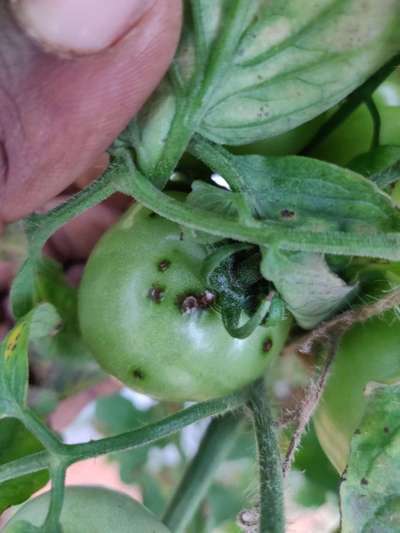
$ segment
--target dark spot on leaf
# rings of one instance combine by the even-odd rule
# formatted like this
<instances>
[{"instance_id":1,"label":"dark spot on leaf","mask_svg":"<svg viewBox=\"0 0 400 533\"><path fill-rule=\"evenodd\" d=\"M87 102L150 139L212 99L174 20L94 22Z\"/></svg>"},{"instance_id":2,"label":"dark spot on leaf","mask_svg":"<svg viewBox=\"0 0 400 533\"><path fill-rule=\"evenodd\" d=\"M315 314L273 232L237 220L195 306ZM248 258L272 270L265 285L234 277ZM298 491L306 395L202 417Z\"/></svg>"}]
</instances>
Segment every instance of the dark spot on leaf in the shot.
<instances>
[{"instance_id":1,"label":"dark spot on leaf","mask_svg":"<svg viewBox=\"0 0 400 533\"><path fill-rule=\"evenodd\" d=\"M162 272L164 272L170 267L171 263L172 262L167 259L163 259L165 260L160 261L158 265L158 270Z\"/></svg>"},{"instance_id":2,"label":"dark spot on leaf","mask_svg":"<svg viewBox=\"0 0 400 533\"><path fill-rule=\"evenodd\" d=\"M362 478L360 483L363 485L368 485L368 480L366 478Z\"/></svg>"},{"instance_id":3,"label":"dark spot on leaf","mask_svg":"<svg viewBox=\"0 0 400 533\"><path fill-rule=\"evenodd\" d=\"M285 208L281 210L280 214L282 218L287 219L292 219L295 217L295 213L293 210L286 208Z\"/></svg>"},{"instance_id":4,"label":"dark spot on leaf","mask_svg":"<svg viewBox=\"0 0 400 533\"><path fill-rule=\"evenodd\" d=\"M139 368L135 368L132 372L132 374L135 379L142 380L144 379L144 375L143 371Z\"/></svg>"},{"instance_id":5,"label":"dark spot on leaf","mask_svg":"<svg viewBox=\"0 0 400 533\"><path fill-rule=\"evenodd\" d=\"M158 216L157 213L153 212L152 212L148 215L150 219L151 217L152 219L157 217Z\"/></svg>"},{"instance_id":6,"label":"dark spot on leaf","mask_svg":"<svg viewBox=\"0 0 400 533\"><path fill-rule=\"evenodd\" d=\"M264 353L265 351L266 353L270 351L273 345L272 339L268 338L263 342L262 348Z\"/></svg>"},{"instance_id":7,"label":"dark spot on leaf","mask_svg":"<svg viewBox=\"0 0 400 533\"><path fill-rule=\"evenodd\" d=\"M389 428L388 427L384 427L383 429L385 433L389 433Z\"/></svg>"},{"instance_id":8,"label":"dark spot on leaf","mask_svg":"<svg viewBox=\"0 0 400 533\"><path fill-rule=\"evenodd\" d=\"M182 241L184 240L184 235L182 231L181 231L179 236L179 240Z\"/></svg>"},{"instance_id":9,"label":"dark spot on leaf","mask_svg":"<svg viewBox=\"0 0 400 533\"><path fill-rule=\"evenodd\" d=\"M148 294L148 298L152 300L154 302L158 304L162 301L165 295L165 289L161 287L157 286L154 286L149 289Z\"/></svg>"},{"instance_id":10,"label":"dark spot on leaf","mask_svg":"<svg viewBox=\"0 0 400 533\"><path fill-rule=\"evenodd\" d=\"M358 427L354 432L355 435L360 435L361 433L361 431Z\"/></svg>"}]
</instances>

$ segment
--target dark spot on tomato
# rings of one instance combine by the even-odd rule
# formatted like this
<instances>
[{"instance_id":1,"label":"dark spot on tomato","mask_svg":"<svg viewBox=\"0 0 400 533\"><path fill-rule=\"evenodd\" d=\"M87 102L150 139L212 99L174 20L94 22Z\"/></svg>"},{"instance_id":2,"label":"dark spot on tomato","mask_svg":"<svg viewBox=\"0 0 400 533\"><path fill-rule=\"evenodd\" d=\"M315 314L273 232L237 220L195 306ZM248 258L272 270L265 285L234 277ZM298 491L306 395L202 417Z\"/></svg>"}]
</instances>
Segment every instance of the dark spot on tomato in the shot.
<instances>
[{"instance_id":1,"label":"dark spot on tomato","mask_svg":"<svg viewBox=\"0 0 400 533\"><path fill-rule=\"evenodd\" d=\"M193 295L189 295L184 298L180 306L182 313L187 314L191 313L195 311L200 308L199 303L197 297Z\"/></svg>"},{"instance_id":2,"label":"dark spot on tomato","mask_svg":"<svg viewBox=\"0 0 400 533\"><path fill-rule=\"evenodd\" d=\"M161 261L160 261L158 265L158 270L162 272L165 272L171 265L171 261L167 260L169 259L165 259Z\"/></svg>"},{"instance_id":3,"label":"dark spot on tomato","mask_svg":"<svg viewBox=\"0 0 400 533\"><path fill-rule=\"evenodd\" d=\"M206 290L198 296L199 306L203 309L209 308L215 301L215 294L208 290Z\"/></svg>"},{"instance_id":4,"label":"dark spot on tomato","mask_svg":"<svg viewBox=\"0 0 400 533\"><path fill-rule=\"evenodd\" d=\"M388 427L384 427L383 429L385 433L389 433L389 428Z\"/></svg>"},{"instance_id":5,"label":"dark spot on tomato","mask_svg":"<svg viewBox=\"0 0 400 533\"><path fill-rule=\"evenodd\" d=\"M368 485L368 480L366 478L362 478L360 482L362 486L363 485Z\"/></svg>"},{"instance_id":6,"label":"dark spot on tomato","mask_svg":"<svg viewBox=\"0 0 400 533\"><path fill-rule=\"evenodd\" d=\"M148 294L148 298L154 302L155 303L160 304L163 299L165 295L165 288L163 288L159 286L154 285L149 289Z\"/></svg>"},{"instance_id":7,"label":"dark spot on tomato","mask_svg":"<svg viewBox=\"0 0 400 533\"><path fill-rule=\"evenodd\" d=\"M265 351L266 353L270 351L273 345L272 339L268 338L263 342L262 348L264 353Z\"/></svg>"},{"instance_id":8,"label":"dark spot on tomato","mask_svg":"<svg viewBox=\"0 0 400 533\"><path fill-rule=\"evenodd\" d=\"M135 368L134 370L133 368L132 374L134 378L139 380L143 380L145 376L144 375L143 371L139 368Z\"/></svg>"},{"instance_id":9,"label":"dark spot on tomato","mask_svg":"<svg viewBox=\"0 0 400 533\"><path fill-rule=\"evenodd\" d=\"M280 214L282 218L287 219L292 219L295 217L295 213L293 210L286 208L285 208L281 210Z\"/></svg>"},{"instance_id":10,"label":"dark spot on tomato","mask_svg":"<svg viewBox=\"0 0 400 533\"><path fill-rule=\"evenodd\" d=\"M191 313L198 310L204 310L209 308L215 301L215 294L208 290L206 290L200 293L187 293L183 295L178 296L176 302L178 306L183 314Z\"/></svg>"},{"instance_id":11,"label":"dark spot on tomato","mask_svg":"<svg viewBox=\"0 0 400 533\"><path fill-rule=\"evenodd\" d=\"M355 430L354 433L356 435L360 435L361 434L361 430L359 428Z\"/></svg>"}]
</instances>

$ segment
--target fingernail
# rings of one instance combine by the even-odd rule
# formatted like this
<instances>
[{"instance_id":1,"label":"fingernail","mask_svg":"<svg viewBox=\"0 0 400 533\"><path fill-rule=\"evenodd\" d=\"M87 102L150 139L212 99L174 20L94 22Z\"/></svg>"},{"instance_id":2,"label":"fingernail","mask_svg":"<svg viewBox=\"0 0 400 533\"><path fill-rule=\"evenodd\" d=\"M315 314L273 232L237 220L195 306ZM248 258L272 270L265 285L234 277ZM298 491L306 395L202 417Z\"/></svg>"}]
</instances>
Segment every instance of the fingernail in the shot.
<instances>
[{"instance_id":1,"label":"fingernail","mask_svg":"<svg viewBox=\"0 0 400 533\"><path fill-rule=\"evenodd\" d=\"M107 48L123 37L136 24L155 2L155 0L10 0L13 12L19 24L26 33L45 49L63 55L79 55L96 53Z\"/></svg>"}]
</instances>

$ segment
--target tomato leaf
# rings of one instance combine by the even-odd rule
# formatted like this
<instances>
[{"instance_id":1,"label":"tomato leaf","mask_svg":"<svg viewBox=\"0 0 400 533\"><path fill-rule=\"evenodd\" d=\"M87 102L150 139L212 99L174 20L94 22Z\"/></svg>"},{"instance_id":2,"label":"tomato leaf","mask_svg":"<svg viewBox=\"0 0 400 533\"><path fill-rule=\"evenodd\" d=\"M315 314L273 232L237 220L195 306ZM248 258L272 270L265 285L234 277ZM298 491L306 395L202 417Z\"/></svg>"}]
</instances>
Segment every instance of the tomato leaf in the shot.
<instances>
[{"instance_id":1,"label":"tomato leaf","mask_svg":"<svg viewBox=\"0 0 400 533\"><path fill-rule=\"evenodd\" d=\"M301 0L259 0L250 3L246 0L195 0L185 3L185 19L181 42L169 72L152 98L122 137L125 142L136 147L139 169L162 185L175 166L194 132L221 144L239 145L278 135L310 120L343 99L398 52L399 44L397 29L400 18L400 5L394 0L385 0L379 4L372 0L361 3L357 0L327 0L305 3Z\"/></svg>"},{"instance_id":2,"label":"tomato leaf","mask_svg":"<svg viewBox=\"0 0 400 533\"><path fill-rule=\"evenodd\" d=\"M397 531L400 523L400 457L399 448L400 420L398 406L400 394L400 385L368 384L366 393L368 397L366 410L360 426L353 436L348 467L340 490L343 533L383 531Z\"/></svg>"},{"instance_id":3,"label":"tomato leaf","mask_svg":"<svg viewBox=\"0 0 400 533\"><path fill-rule=\"evenodd\" d=\"M44 448L35 437L24 427L22 423L15 419L0 419L0 464L4 464L30 454L40 451ZM47 471L40 472L20 477L0 484L0 514L10 506L20 504L47 483L49 475Z\"/></svg>"},{"instance_id":4,"label":"tomato leaf","mask_svg":"<svg viewBox=\"0 0 400 533\"><path fill-rule=\"evenodd\" d=\"M380 146L369 152L360 155L351 161L348 167L356 172L370 178L373 181L382 189L395 182L400 180L400 146L391 145Z\"/></svg>"},{"instance_id":5,"label":"tomato leaf","mask_svg":"<svg viewBox=\"0 0 400 533\"><path fill-rule=\"evenodd\" d=\"M261 270L265 278L272 282L286 303L288 308L300 326L305 329L310 329L335 312L349 300L354 292L355 288L348 285L340 278L330 270L323 255L303 252L286 252L274 246L264 250Z\"/></svg>"},{"instance_id":6,"label":"tomato leaf","mask_svg":"<svg viewBox=\"0 0 400 533\"><path fill-rule=\"evenodd\" d=\"M376 185L362 176L344 168L328 163L298 156L273 157L251 155L253 156L231 156L231 163L240 179L240 188L251 207L254 219L283 221L289 226L309 227L313 231L325 231L329 229L338 229L345 232L366 233L375 233L379 231L394 231L400 229L400 212L395 206L391 198L380 190Z\"/></svg>"},{"instance_id":7,"label":"tomato leaf","mask_svg":"<svg viewBox=\"0 0 400 533\"><path fill-rule=\"evenodd\" d=\"M48 334L53 331L59 322L59 317L53 307L48 304L42 304L37 307L20 320L16 325L9 333L0 345L0 418L3 416L13 416L13 408L15 404L24 405L26 401L28 378L28 345L29 341Z\"/></svg>"}]
</instances>

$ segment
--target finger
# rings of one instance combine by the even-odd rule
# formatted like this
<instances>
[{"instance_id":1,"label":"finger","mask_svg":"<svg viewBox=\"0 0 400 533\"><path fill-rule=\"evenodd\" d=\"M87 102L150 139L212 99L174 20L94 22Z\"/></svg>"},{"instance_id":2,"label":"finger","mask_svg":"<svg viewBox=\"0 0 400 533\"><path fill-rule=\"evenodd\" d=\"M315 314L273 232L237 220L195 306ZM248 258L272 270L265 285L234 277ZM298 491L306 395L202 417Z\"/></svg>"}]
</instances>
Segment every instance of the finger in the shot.
<instances>
[{"instance_id":1,"label":"finger","mask_svg":"<svg viewBox=\"0 0 400 533\"><path fill-rule=\"evenodd\" d=\"M18 28L6 4L0 4L0 219L7 221L15 220L29 213L60 192L93 165L148 97L158 83L167 68L176 47L180 28L181 12L181 0L156 0L121 38L104 50L95 54L65 59L45 52ZM79 2L67 2L87 7L86 0ZM86 13L86 23L90 26L91 14ZM100 5L115 4L104 0ZM34 0L39 4L44 4L43 0Z\"/></svg>"}]
</instances>

